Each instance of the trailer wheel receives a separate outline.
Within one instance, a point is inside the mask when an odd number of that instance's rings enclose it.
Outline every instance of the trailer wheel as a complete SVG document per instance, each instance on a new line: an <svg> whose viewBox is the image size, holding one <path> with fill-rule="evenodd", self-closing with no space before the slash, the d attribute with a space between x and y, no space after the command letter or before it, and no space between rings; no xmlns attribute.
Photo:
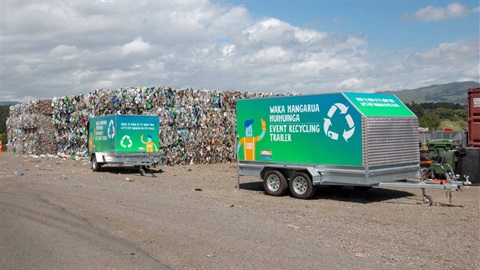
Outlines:
<svg viewBox="0 0 480 270"><path fill-rule="evenodd" d="M429 206L431 206L433 204L433 200L431 196L429 195L424 195L423 198L423 203Z"/></svg>
<svg viewBox="0 0 480 270"><path fill-rule="evenodd" d="M284 175L278 171L274 170L270 170L265 174L263 184L265 191L268 195L278 196L285 195L286 191L287 191L288 185L287 181Z"/></svg>
<svg viewBox="0 0 480 270"><path fill-rule="evenodd" d="M295 197L303 199L308 199L312 197L315 193L315 187L314 187L310 178L306 173L300 172L295 172L291 177L289 183L289 187L292 194Z"/></svg>
<svg viewBox="0 0 480 270"><path fill-rule="evenodd" d="M101 170L101 166L102 164L98 162L97 161L95 154L92 159L92 170L96 172L100 171Z"/></svg>

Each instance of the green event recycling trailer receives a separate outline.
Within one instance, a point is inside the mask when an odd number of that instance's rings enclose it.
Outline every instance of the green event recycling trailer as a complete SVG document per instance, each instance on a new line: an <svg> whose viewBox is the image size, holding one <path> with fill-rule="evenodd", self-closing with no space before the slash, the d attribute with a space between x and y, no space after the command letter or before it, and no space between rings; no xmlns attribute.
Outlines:
<svg viewBox="0 0 480 270"><path fill-rule="evenodd" d="M143 167L155 166L159 160L159 117L147 115L109 115L91 118L88 124L88 150L93 171L100 171L102 164L119 164L139 166L141 174L144 174Z"/></svg>
<svg viewBox="0 0 480 270"><path fill-rule="evenodd" d="M383 183L406 179L413 179L419 176L419 145L418 118L394 94L344 92L331 94L291 96L237 100L237 147L238 175L261 176L266 193L272 195L284 195L289 189L294 197L307 198L313 196L317 185L347 185L362 188L367 188Z"/></svg>

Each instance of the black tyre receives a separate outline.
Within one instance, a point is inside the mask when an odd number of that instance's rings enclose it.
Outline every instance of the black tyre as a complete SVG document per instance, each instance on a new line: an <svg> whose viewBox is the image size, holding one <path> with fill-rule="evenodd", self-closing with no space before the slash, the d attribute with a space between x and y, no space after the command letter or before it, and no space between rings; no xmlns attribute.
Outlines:
<svg viewBox="0 0 480 270"><path fill-rule="evenodd" d="M278 196L285 195L288 189L288 184L286 179L284 175L278 171L274 170L270 170L264 175L263 184L265 191L268 195Z"/></svg>
<svg viewBox="0 0 480 270"><path fill-rule="evenodd" d="M315 193L315 188L308 174L301 172L295 172L291 177L289 183L290 192L291 192L293 196L299 198L304 199L308 199L312 197Z"/></svg>
<svg viewBox="0 0 480 270"><path fill-rule="evenodd" d="M98 162L95 155L94 155L92 159L92 170L96 172L100 171L101 170L101 166L102 164Z"/></svg>

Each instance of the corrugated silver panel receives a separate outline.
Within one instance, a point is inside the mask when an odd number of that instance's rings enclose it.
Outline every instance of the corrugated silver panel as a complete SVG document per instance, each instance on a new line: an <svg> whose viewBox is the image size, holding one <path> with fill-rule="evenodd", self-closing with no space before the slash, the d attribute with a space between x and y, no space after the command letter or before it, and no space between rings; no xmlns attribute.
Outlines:
<svg viewBox="0 0 480 270"><path fill-rule="evenodd" d="M398 164L419 161L419 141L418 122L417 118L389 117L380 117L378 118L362 118L363 146L363 162L364 166L372 166L394 164Z"/></svg>

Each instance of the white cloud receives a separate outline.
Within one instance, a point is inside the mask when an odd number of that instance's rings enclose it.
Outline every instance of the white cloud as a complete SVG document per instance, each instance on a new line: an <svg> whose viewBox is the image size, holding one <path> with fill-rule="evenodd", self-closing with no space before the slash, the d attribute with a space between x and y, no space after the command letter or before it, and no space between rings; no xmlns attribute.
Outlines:
<svg viewBox="0 0 480 270"><path fill-rule="evenodd" d="M63 44L56 47L49 52L49 56L53 58L64 60L71 60L79 57L79 53L76 47L77 46L71 46L63 45Z"/></svg>
<svg viewBox="0 0 480 270"><path fill-rule="evenodd" d="M480 59L480 54L479 50L480 42L479 38L449 43L441 43L438 47L419 52L400 52L390 60L376 67L376 69L383 70L384 72L382 77L385 82L392 83L401 89L410 89L427 85L469 80L480 81L477 69L477 75L475 75L475 67L478 67L478 59Z"/></svg>
<svg viewBox="0 0 480 270"><path fill-rule="evenodd" d="M356 78L350 78L343 81L339 84L339 88L353 89L357 89L361 86L363 82L362 79Z"/></svg>
<svg viewBox="0 0 480 270"><path fill-rule="evenodd" d="M460 73L460 81L475 81L479 82L480 80L480 64L475 64L470 67L472 68L467 68L466 70L462 70Z"/></svg>
<svg viewBox="0 0 480 270"><path fill-rule="evenodd" d="M1 80L0 99L22 100L33 97L48 98L90 92L97 88L109 89L143 85L165 85L177 88L185 87L228 90L315 93L319 92L392 90L417 87L429 82L449 82L476 76L475 69L478 65L478 39L464 40L442 44L430 50L401 52L393 56L387 54L379 56L369 49L367 36L325 32L298 27L275 18L253 19L246 8L205 1L140 1L134 5L127 1L100 1L94 2L72 1L50 2L46 1L12 2L3 3L2 24ZM450 16L460 16L462 9L451 8Z"/></svg>
<svg viewBox="0 0 480 270"><path fill-rule="evenodd" d="M221 49L222 53L223 56L226 57L233 56L235 54L236 46L232 44L224 44Z"/></svg>
<svg viewBox="0 0 480 270"><path fill-rule="evenodd" d="M326 37L326 34L313 30L309 29L305 29L295 28L294 37L301 43L314 43L320 41Z"/></svg>
<svg viewBox="0 0 480 270"><path fill-rule="evenodd" d="M420 61L428 62L432 64L450 62L454 63L461 59L465 60L472 59L479 59L479 39L478 38L459 42L447 43L442 43L436 48L423 52L417 53L416 55Z"/></svg>
<svg viewBox="0 0 480 270"><path fill-rule="evenodd" d="M445 7L441 7L435 6L430 5L419 10L415 14L411 15L407 15L402 18L406 19L410 19L422 21L427 21L429 22L434 21L438 21L457 18L468 16L471 12L466 6L459 3L451 3Z"/></svg>
<svg viewBox="0 0 480 270"><path fill-rule="evenodd" d="M143 53L149 50L151 46L150 45L148 42L144 42L142 38L141 37L137 37L136 39L122 46L121 51L123 55L133 54L138 53Z"/></svg>
<svg viewBox="0 0 480 270"><path fill-rule="evenodd" d="M267 64L277 62L286 62L289 60L290 56L289 57L289 52L283 48L279 46L274 46L258 51L260 52L256 53L252 59L256 62L259 62L263 64Z"/></svg>
<svg viewBox="0 0 480 270"><path fill-rule="evenodd" d="M245 42L251 44L259 44L264 43L273 44L277 42L281 42L283 39L287 38L286 33L292 29L290 25L277 19L270 18L254 24L246 29L242 31L242 38L244 38Z"/></svg>

